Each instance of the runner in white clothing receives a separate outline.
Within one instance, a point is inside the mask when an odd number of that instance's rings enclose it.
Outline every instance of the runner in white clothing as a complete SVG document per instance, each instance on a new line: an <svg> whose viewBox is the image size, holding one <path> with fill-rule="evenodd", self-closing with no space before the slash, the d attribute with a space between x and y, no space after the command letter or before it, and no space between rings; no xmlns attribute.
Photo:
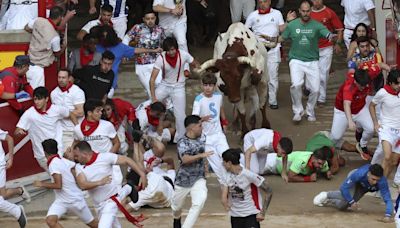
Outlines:
<svg viewBox="0 0 400 228"><path fill-rule="evenodd" d="M112 174L113 166L118 165L127 165L140 176L140 184L144 190L147 186L147 178L143 170L136 162L126 156L122 156L111 153L97 153L92 150L88 142L82 141L74 145L74 150L75 159L83 166L77 166L77 182L79 187L83 190L87 190L91 196L99 219L99 228L108 228L112 227L117 228L121 227L117 217L118 210L124 213L125 217L132 223L137 226L142 227L140 223L144 218L141 216L136 218L129 214L120 202L127 196L136 199L137 197L137 191L128 184L121 188L111 180L110 172Z"/></svg>
<svg viewBox="0 0 400 228"><path fill-rule="evenodd" d="M89 99L84 105L85 118L82 122L74 127L74 135L75 139L74 144L80 141L85 141L89 143L94 151L98 153L118 153L120 146L120 142L116 130L111 122L100 119L102 115L103 107L103 102L99 100L93 100ZM123 178L122 173L119 166L114 166L113 173L113 182L118 184L122 184Z"/></svg>
<svg viewBox="0 0 400 228"><path fill-rule="evenodd" d="M226 151L229 147L227 140L221 125L223 126L225 131L228 124L223 107L223 95L219 92L215 92L215 88L217 81L217 79L213 73L208 73L202 76L202 88L203 92L195 97L193 108L192 115L197 115L201 117L203 130L202 133L206 136L205 151L211 151L215 152L211 156L207 157L209 163L212 169L217 176L218 182L222 185L226 172L222 164L222 153Z"/></svg>
<svg viewBox="0 0 400 228"><path fill-rule="evenodd" d="M56 105L63 106L67 107L71 113L72 111L76 117L80 119L84 116L83 107L85 100L85 95L83 91L77 86L73 84L73 78L69 70L65 69L60 69L58 73L58 86L51 92L50 97L51 102ZM59 151L60 155L63 156L63 154L72 144L74 140L74 132L73 132L75 124L70 119L66 118L61 120L62 134L62 145L63 151Z"/></svg>
<svg viewBox="0 0 400 228"><path fill-rule="evenodd" d="M277 99L278 85L278 73L279 65L281 61L281 55L280 50L281 44L268 41L262 37L266 35L272 37L278 37L281 32L283 32L286 27L283 17L280 11L271 8L271 0L258 0L258 10L254 11L248 15L247 20L246 18L245 26L251 29L256 35L258 40L265 44L268 54L267 63L269 79L268 84L268 93L269 105L271 109L277 109L278 107Z"/></svg>
<svg viewBox="0 0 400 228"><path fill-rule="evenodd" d="M46 158L42 147L41 142L47 139L52 138L58 142L59 151L63 151L62 146L62 135L61 120L69 117L73 123L78 123L74 113L69 111L67 107L55 105L51 105L49 98L49 91L44 87L39 87L34 90L33 97L34 105L23 114L16 126L15 135L26 135L27 133L32 143L32 147L34 155L38 163L44 170L48 170Z"/></svg>
<svg viewBox="0 0 400 228"><path fill-rule="evenodd" d="M356 1L352 0L341 0L341 6L344 7L345 14L344 17L344 24L345 28L344 33L344 41L348 49L351 41L350 39L353 33L354 29L358 23L363 23L369 26L372 31L374 39L375 37L376 39L375 6L373 0L360 0Z"/></svg>
<svg viewBox="0 0 400 228"><path fill-rule="evenodd" d="M30 202L30 196L24 187L12 188L6 188L6 169L12 168L13 161L14 145L14 141L12 137L7 134L9 133L0 129L0 211L5 212L10 214L18 220L20 227L25 227L27 220L25 215L23 206L14 204L5 200L11 198L18 195L23 197L28 202ZM4 150L2 146L1 141L7 141L9 158L6 162L6 158Z"/></svg>
<svg viewBox="0 0 400 228"><path fill-rule="evenodd" d="M199 63L187 52L178 48L178 44L175 38L167 37L163 43L163 51L157 58L151 75L150 84L151 98L153 102L166 100L165 99L170 96L174 109L173 107L177 132L175 135L174 142L177 142L183 135L185 131L184 123L186 106L185 82L186 78L183 71L184 63L190 64L191 67L198 67ZM163 79L157 88L155 88L155 82L159 71L162 71Z"/></svg>
<svg viewBox="0 0 400 228"><path fill-rule="evenodd" d="M232 228L245 228L260 227L259 222L265 220L265 214L272 198L272 190L268 185L266 180L262 177L241 166L240 163L240 154L243 152L239 149L230 149L222 154L223 164L228 173L225 179L225 183L222 192L222 203L225 209L230 212ZM258 207L256 201L252 195L252 185L258 186L264 193L262 208Z"/></svg>
<svg viewBox="0 0 400 228"><path fill-rule="evenodd" d="M372 163L381 163L376 160L381 160L383 155L382 166L384 170L384 176L388 177L390 174L394 166L396 166L400 157L400 99L399 95L400 89L400 70L391 70L388 75L387 80L387 84L376 93L370 104L369 108L372 120L374 124L375 131L377 131L379 135L379 142L380 144L374 154ZM380 119L378 120L376 112L376 105L381 107ZM381 153L383 148L383 154Z"/></svg>
<svg viewBox="0 0 400 228"><path fill-rule="evenodd" d="M33 182L33 186L40 188L53 189L55 194L55 200L49 208L46 218L46 222L49 227L62 227L59 221L60 217L67 213L68 211L72 212L82 220L86 224L90 227L94 228L98 226L98 220L94 218L84 198L83 192L78 187L74 176L71 170L77 164L58 155L57 142L52 139L48 139L42 142L42 145L46 155L49 172L52 177L53 181L51 182L39 181L37 180Z"/></svg>

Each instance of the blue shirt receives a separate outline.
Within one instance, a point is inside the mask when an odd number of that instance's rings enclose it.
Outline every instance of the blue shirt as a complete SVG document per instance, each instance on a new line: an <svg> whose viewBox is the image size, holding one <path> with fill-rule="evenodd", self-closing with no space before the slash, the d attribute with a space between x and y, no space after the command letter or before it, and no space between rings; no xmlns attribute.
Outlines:
<svg viewBox="0 0 400 228"><path fill-rule="evenodd" d="M133 58L135 53L135 48L129 46L122 43L120 43L115 46L109 47L106 48L101 45L96 45L96 51L100 53L102 53L106 51L107 50L111 51L115 56L115 59L112 66L112 69L114 73L114 78L113 82L112 87L115 88L117 87L118 77L118 71L120 63L123 58Z"/></svg>
<svg viewBox="0 0 400 228"><path fill-rule="evenodd" d="M367 175L369 171L370 164L367 164L359 168L348 177L341 185L340 190L342 195L348 202L350 204L354 203L354 199L349 190L354 187L357 183L361 185L363 189L367 192L371 192L380 191L382 197L386 205L386 213L385 211L386 216L391 216L393 209L393 205L386 177L382 176L376 185L371 185L368 181Z"/></svg>

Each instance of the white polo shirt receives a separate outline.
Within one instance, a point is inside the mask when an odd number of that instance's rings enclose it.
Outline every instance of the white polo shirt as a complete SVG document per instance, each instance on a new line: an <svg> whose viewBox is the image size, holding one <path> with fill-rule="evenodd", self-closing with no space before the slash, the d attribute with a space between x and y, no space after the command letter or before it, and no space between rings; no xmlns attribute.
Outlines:
<svg viewBox="0 0 400 228"><path fill-rule="evenodd" d="M226 178L224 184L224 185L228 187L228 191L229 197L231 203L230 212L230 216L235 217L246 217L252 215L258 214L260 211L256 207L252 197L250 184L255 184L258 188L264 182L264 178L242 167L242 171L237 175L230 172L226 174Z"/></svg>
<svg viewBox="0 0 400 228"><path fill-rule="evenodd" d="M68 91L62 92L60 88L58 87L57 87L51 92L50 97L53 104L57 105L61 105L67 107L71 113L75 109L75 105L85 104L85 95L82 89L75 85L73 85ZM61 125L64 131L73 131L75 125L73 123L69 118L65 118L61 121Z"/></svg>
<svg viewBox="0 0 400 228"><path fill-rule="evenodd" d="M84 200L83 192L81 190L77 185L74 177L71 172L71 168L75 167L75 163L64 158L59 158L55 157L57 158L52 159L49 165L49 169L50 175L56 174L60 174L62 178L62 189L54 189L56 200L67 203L72 203L82 201Z"/></svg>
<svg viewBox="0 0 400 228"><path fill-rule="evenodd" d="M249 132L244 136L244 151L247 151L253 144L258 152L263 152L267 154L274 151L273 146L273 138L274 134L273 130L269 129L262 128L260 129L256 129Z"/></svg>
<svg viewBox="0 0 400 228"><path fill-rule="evenodd" d="M118 155L111 153L93 153L98 155L93 163L88 165L81 166L77 166L77 175L84 175L87 181L92 182L98 181L104 178L104 177L112 175L113 171L113 166L117 163ZM118 193L118 185L111 181L110 183L88 190L89 193L93 199L93 203L97 206L107 200L112 196Z"/></svg>
<svg viewBox="0 0 400 228"><path fill-rule="evenodd" d="M203 131L201 132L207 136L213 135L214 134L223 133L220 120L220 111L222 106L223 98L222 94L219 92L214 92L211 97L207 97L202 93L196 96L194 101L192 114L202 117L210 115L211 119L207 121L202 122Z"/></svg>
<svg viewBox="0 0 400 228"><path fill-rule="evenodd" d="M5 151L4 150L1 142L0 143L0 167L2 167L6 165L5 155ZM0 129L0 141L3 141L5 140L7 135L8 135L8 132L6 131L2 131L4 130Z"/></svg>
<svg viewBox="0 0 400 228"><path fill-rule="evenodd" d="M113 145L111 139L115 138L117 135L117 133L112 123L108 121L102 120L100 120L100 122L98 126L94 132L90 135L88 136L84 136L81 130L81 126L82 122L74 127L74 137L76 140L89 142L88 143L90 144L92 150L99 153L108 153L110 152Z"/></svg>
<svg viewBox="0 0 400 228"><path fill-rule="evenodd" d="M284 24L283 16L279 10L271 9L270 13L266 14L260 14L259 15L258 10L251 13L249 15L246 20L245 25L247 27L251 29L257 37L258 40L264 43L268 43L270 42L264 39L265 38L260 37L261 34L266 35L272 37L278 37L280 32L279 31L279 26ZM278 45L274 48L269 51L279 51L280 43L278 43Z"/></svg>
<svg viewBox="0 0 400 228"><path fill-rule="evenodd" d="M400 97L395 95L393 95L387 92L385 88L381 88L375 95L372 101L374 104L381 105L380 123L382 126L396 129L400 129Z"/></svg>
<svg viewBox="0 0 400 228"><path fill-rule="evenodd" d="M169 84L173 85L174 84L181 83L183 84L185 82L186 78L184 75L184 66L186 63L189 64L193 62L194 58L187 52L183 50L179 50L180 54L180 57L178 56L177 62L174 69L169 63L166 62L165 58L166 52L162 52L157 58L154 65L154 68L159 69L162 73L163 78L161 83ZM181 65L179 68L179 63L181 63Z"/></svg>
<svg viewBox="0 0 400 228"><path fill-rule="evenodd" d="M182 4L184 8L183 13L181 16L176 16L168 12L169 13L158 13L159 21L159 25L164 28L170 28L175 26L178 24L185 23L187 22L186 9L186 0L182 0ZM153 5L153 7L157 5L161 5L165 7L170 9L174 9L176 5L175 6L174 0L154 0Z"/></svg>
<svg viewBox="0 0 400 228"><path fill-rule="evenodd" d="M368 17L367 11L375 8L374 2L371 0L342 0L341 2L341 6L343 6L345 11L344 22L345 28L350 29L354 29L358 23L365 23L366 25L370 25L370 21Z"/></svg>
<svg viewBox="0 0 400 228"><path fill-rule="evenodd" d="M17 124L17 127L29 132L28 133L29 137L32 143L33 152L36 159L44 158L45 156L41 142L47 139L55 139L58 144L58 150L62 152L62 130L60 120L61 120L69 116L69 110L67 107L55 105L51 105L51 106L46 112L46 114L41 114L33 107L31 107L27 110L24 113Z"/></svg>

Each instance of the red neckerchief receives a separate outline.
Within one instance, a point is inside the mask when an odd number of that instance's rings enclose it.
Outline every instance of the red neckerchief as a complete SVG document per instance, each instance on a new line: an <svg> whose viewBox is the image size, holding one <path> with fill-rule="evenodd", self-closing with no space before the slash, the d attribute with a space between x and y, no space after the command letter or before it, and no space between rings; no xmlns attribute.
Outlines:
<svg viewBox="0 0 400 228"><path fill-rule="evenodd" d="M89 121L85 118L82 122L80 127L82 132L84 136L88 136L92 134L97 128L99 125L99 121L93 121L95 122Z"/></svg>
<svg viewBox="0 0 400 228"><path fill-rule="evenodd" d="M262 9L258 9L258 13L261 14L261 15L270 13L271 9L271 7L269 7L269 8L264 10Z"/></svg>
<svg viewBox="0 0 400 228"><path fill-rule="evenodd" d="M105 24L103 20L99 19L101 27L102 26L107 25L111 27L113 27L113 24L111 20L109 20L109 21L106 25L106 22Z"/></svg>
<svg viewBox="0 0 400 228"><path fill-rule="evenodd" d="M172 57L167 54L165 56L166 61L171 67L175 68L176 66L176 64L179 57L180 59L180 53L178 49L177 48L176 53L174 57Z"/></svg>
<svg viewBox="0 0 400 228"><path fill-rule="evenodd" d="M51 105L51 103L52 102L48 101L45 111L44 111L37 109L35 105L33 105L33 106L38 113L42 115L49 114L46 112L50 109Z"/></svg>
<svg viewBox="0 0 400 228"><path fill-rule="evenodd" d="M149 166L158 158L155 156L150 157L147 161L146 160L147 166Z"/></svg>
<svg viewBox="0 0 400 228"><path fill-rule="evenodd" d="M93 152L92 156L88 162L84 165L84 169L85 168L90 165L94 163L95 162L97 158L99 153L95 152Z"/></svg>
<svg viewBox="0 0 400 228"><path fill-rule="evenodd" d="M55 24L54 23L51 19L47 18L47 19L51 25L52 25L55 30L57 30L57 25Z"/></svg>
<svg viewBox="0 0 400 228"><path fill-rule="evenodd" d="M150 124L153 126L158 126L159 124L159 119L154 117L150 115L150 108L149 106L144 109L146 109L146 113L148 118L149 125Z"/></svg>
<svg viewBox="0 0 400 228"><path fill-rule="evenodd" d="M114 112L112 112L110 118L108 118L108 122L109 121L113 124L115 129L117 130L118 129L120 125L120 120L119 122Z"/></svg>
<svg viewBox="0 0 400 228"><path fill-rule="evenodd" d="M399 92L394 90L391 86L386 84L386 86L385 84L383 88L387 91L385 92L388 92L390 94L397 96L399 95Z"/></svg>
<svg viewBox="0 0 400 228"><path fill-rule="evenodd" d="M58 86L62 92L66 92L69 93L69 89L73 86L73 83L69 82L69 84L67 86L63 87Z"/></svg>
<svg viewBox="0 0 400 228"><path fill-rule="evenodd" d="M87 55L86 52L85 48L81 47L79 51L80 53L80 63L82 67L88 65L93 59L94 53L90 53L89 51Z"/></svg>
<svg viewBox="0 0 400 228"><path fill-rule="evenodd" d="M279 132L275 131L273 131L273 141L272 143L274 151L277 153L277 149L279 142L281 138L281 136Z"/></svg>
<svg viewBox="0 0 400 228"><path fill-rule="evenodd" d="M57 154L50 156L47 160L47 164L48 168L51 162L54 158L58 158L61 159L59 155Z"/></svg>
<svg viewBox="0 0 400 228"><path fill-rule="evenodd" d="M312 155L307 163L307 166L312 170L314 170L314 167L312 161L313 156Z"/></svg>

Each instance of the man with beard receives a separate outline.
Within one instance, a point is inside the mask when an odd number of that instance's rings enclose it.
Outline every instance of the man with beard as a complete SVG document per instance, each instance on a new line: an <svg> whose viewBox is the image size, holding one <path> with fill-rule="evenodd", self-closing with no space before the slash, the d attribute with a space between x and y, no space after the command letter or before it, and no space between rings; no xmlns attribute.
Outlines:
<svg viewBox="0 0 400 228"><path fill-rule="evenodd" d="M96 26L108 25L109 26L113 27L113 24L111 20L113 11L114 10L112 6L110 5L103 5L101 8L100 15L99 19L94 20L90 21L84 25L77 35L77 39L82 41L86 34L89 34L91 29Z"/></svg>
<svg viewBox="0 0 400 228"><path fill-rule="evenodd" d="M276 41L280 42L291 38L292 44L289 53L289 64L291 80L291 85L290 89L292 101L292 107L294 114L293 121L297 123L300 122L304 113L304 109L302 103L302 87L305 79L307 88L310 92L306 108L306 113L308 117L308 121L316 121L314 109L317 100L320 83L319 74L319 67L318 63L319 57L319 53L318 42L320 38L327 38L329 41L335 37L327 28L320 23L310 18L311 6L310 2L305 0L300 5L299 11L300 17L291 21L287 26L283 33L280 37L265 37L266 40L276 42Z"/></svg>

